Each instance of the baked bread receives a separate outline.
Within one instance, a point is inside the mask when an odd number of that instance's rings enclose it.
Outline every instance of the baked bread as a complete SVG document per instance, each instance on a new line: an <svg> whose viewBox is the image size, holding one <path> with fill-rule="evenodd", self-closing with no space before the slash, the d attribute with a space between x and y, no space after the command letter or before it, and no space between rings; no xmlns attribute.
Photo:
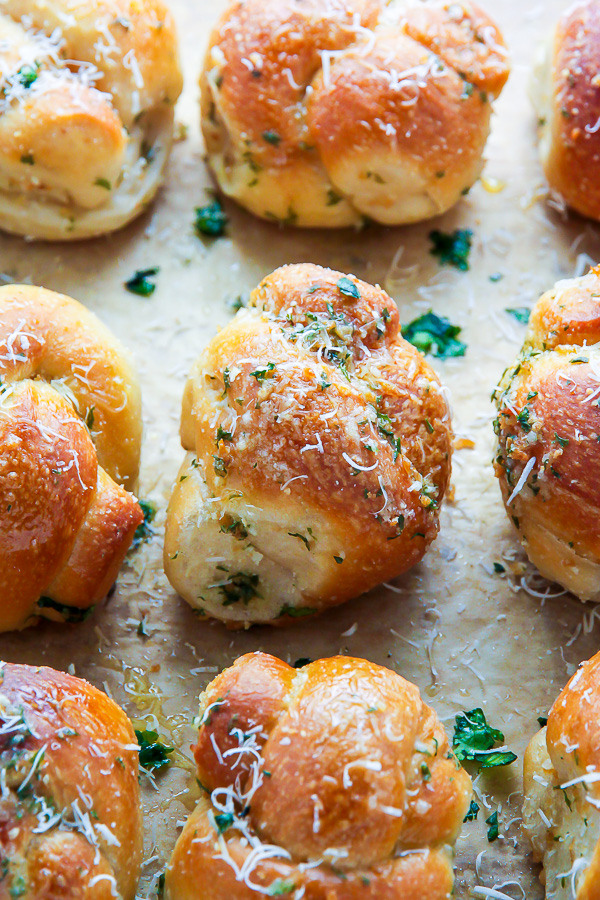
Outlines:
<svg viewBox="0 0 600 900"><path fill-rule="evenodd" d="M480 176L493 99L500 93L510 72L503 38L493 21L473 3L431 0L425 3L378 0L256 0L232 1L211 35L201 80L202 126L210 165L221 189L253 213L267 219L305 227L335 227L359 224L366 217L389 226L434 217L452 207Z"/></svg>
<svg viewBox="0 0 600 900"><path fill-rule="evenodd" d="M547 727L543 727L530 742L524 758L524 793L523 824L532 844L536 860L543 863L542 881L546 884L547 897L557 900L598 900L600 896L600 654L596 654L592 659L582 664L555 702L549 714Z"/></svg>
<svg viewBox="0 0 600 900"><path fill-rule="evenodd" d="M598 523L598 507L600 503L600 459L598 453L600 430L598 407L600 360L600 268L594 268L585 277L557 283L553 289L542 296L533 309L524 345L515 363L506 370L495 395L499 413L494 425L498 438L495 467L508 513L515 525L528 556L546 578L557 582L584 601L600 597L600 527Z"/></svg>
<svg viewBox="0 0 600 900"><path fill-rule="evenodd" d="M143 211L161 183L173 136L174 107L182 86L174 24L168 9L158 0L52 0L3 0L0 17L0 228L17 234L52 240L68 240L90 237L120 228Z"/></svg>
<svg viewBox="0 0 600 900"><path fill-rule="evenodd" d="M11 285L0 288L0 632L26 626L40 615L60 621L76 621L109 591L143 515L136 499L127 491L134 486L138 472L141 438L141 408L139 386L125 350L95 316L73 299L36 287Z"/></svg>
<svg viewBox="0 0 600 900"><path fill-rule="evenodd" d="M600 176L597 171L600 152L600 3L596 0L577 0L563 15L551 40L539 48L537 56L532 87L532 97L538 117L539 143L540 156L547 180L552 190L559 194L570 207L585 216L600 220Z"/></svg>
<svg viewBox="0 0 600 900"><path fill-rule="evenodd" d="M165 544L165 570L173 586L201 615L219 618L235 628L255 622L277 624L336 605L404 572L420 560L438 531L439 508L450 478L451 426L447 402L438 378L419 352L400 336L397 307L383 289L319 266L303 264L282 267L266 278L252 294L248 305L210 343L194 366L184 393L181 427L182 444L188 452L168 508Z"/></svg>
<svg viewBox="0 0 600 900"><path fill-rule="evenodd" d="M270 655L255 653L244 656L211 683L200 699L199 737L195 752L199 780L205 792L180 835L165 875L167 900L250 900L254 897L284 895L293 900L444 900L451 897L453 882L452 850L471 799L471 780L449 748L447 737L434 711L423 702L416 686L389 670L366 661L344 657L320 660L297 670Z"/></svg>
<svg viewBox="0 0 600 900"><path fill-rule="evenodd" d="M0 897L27 900L46 898L78 898L82 900L133 900L140 872L142 849L142 827L138 777L138 750L135 735L125 712L107 696L83 680L51 669L4 663L0 672L0 873Z"/></svg>

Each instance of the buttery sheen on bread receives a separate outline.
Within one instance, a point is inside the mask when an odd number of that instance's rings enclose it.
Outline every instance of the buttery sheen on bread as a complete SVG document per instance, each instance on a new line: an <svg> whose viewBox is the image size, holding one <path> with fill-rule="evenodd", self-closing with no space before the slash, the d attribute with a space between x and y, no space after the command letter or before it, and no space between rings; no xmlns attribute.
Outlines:
<svg viewBox="0 0 600 900"><path fill-rule="evenodd" d="M493 99L500 94L509 72L505 45L497 26L480 8L471 2L383 0L232 0L210 38L201 81L202 123L209 163L222 190L252 212L265 219L305 227L335 227L359 224L366 217L391 226L434 217L452 207L480 176Z"/></svg>
<svg viewBox="0 0 600 900"><path fill-rule="evenodd" d="M448 404L437 376L417 350L400 336L397 306L382 289L332 270L304 263L277 269L253 291L248 305L211 342L195 364L185 390L181 426L182 443L188 454L178 477L168 511L165 544L165 572L176 589L201 615L219 618L234 628L257 622L281 624L340 603L398 575L418 562L437 533L439 510L450 477L451 427Z"/></svg>
<svg viewBox="0 0 600 900"><path fill-rule="evenodd" d="M542 881L546 886L546 896L558 900L597 900L600 896L600 654L596 654L592 659L582 664L555 702L548 716L547 727L543 727L530 742L524 758L524 793L523 824L533 846L535 859L543 863Z"/></svg>
<svg viewBox="0 0 600 900"><path fill-rule="evenodd" d="M507 511L517 529L525 551L544 576L562 585L582 600L598 599L600 595L600 527L598 521L598 505L600 501L600 423L598 404L600 389L600 268L594 268L587 276L558 283L538 301L532 312L524 345L515 363L506 370L495 395L498 411L495 427L498 438L495 466Z"/></svg>
<svg viewBox="0 0 600 900"><path fill-rule="evenodd" d="M538 52L532 85L532 97L538 117L540 157L550 188L561 196L568 205L581 214L596 220L600 218L600 1L596 0L579 0L570 6L560 19L551 40L542 46Z"/></svg>
<svg viewBox="0 0 600 900"><path fill-rule="evenodd" d="M0 6L0 228L17 234L53 240L73 240L109 232L126 224L143 210L161 184L172 141L175 103L181 91L182 84L173 19L161 0L84 0L75 4L67 0L4 0Z"/></svg>
<svg viewBox="0 0 600 900"><path fill-rule="evenodd" d="M141 401L137 379L125 350L99 320L73 299L37 287L12 285L0 288L0 632L33 624L40 615L60 621L75 621L107 594L115 579L125 554L144 515L129 489L133 488L138 474L141 440Z"/></svg>
<svg viewBox="0 0 600 900"><path fill-rule="evenodd" d="M434 711L422 701L417 687L392 671L358 658L341 657L319 660L297 670L270 655L255 653L241 657L210 684L200 699L199 733L195 756L203 794L177 842L165 876L167 900L250 900L254 897L283 895L308 900L450 900L453 883L453 848L471 799L471 780L449 748L447 737Z"/></svg>
<svg viewBox="0 0 600 900"><path fill-rule="evenodd" d="M69 897L84 900L134 900L142 858L142 826L138 774L138 746L131 724L122 709L103 693L81 679L48 668L2 663L0 670L0 766L2 790L0 801L0 896L3 900Z"/></svg>

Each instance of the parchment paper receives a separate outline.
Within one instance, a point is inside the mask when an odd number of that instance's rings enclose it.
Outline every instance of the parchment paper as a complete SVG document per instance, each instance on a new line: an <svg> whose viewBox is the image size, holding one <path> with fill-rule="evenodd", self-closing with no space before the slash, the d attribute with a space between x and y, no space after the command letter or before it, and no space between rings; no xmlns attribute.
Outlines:
<svg viewBox="0 0 600 900"><path fill-rule="evenodd" d="M476 884L504 886L511 896L538 899L543 895L520 828L521 759L526 743L578 662L599 649L594 610L565 595L544 600L518 589L522 575L541 593L558 591L533 579L507 520L490 464L493 444L491 390L523 341L524 328L504 312L506 307L529 305L555 281L600 258L599 229L575 217L567 219L548 204L534 143L535 119L525 93L533 51L565 5L561 0L487 0L488 11L499 20L511 49L514 72L496 108L485 178L457 208L435 222L404 228L324 233L277 229L227 204L231 222L226 237L205 244L193 232L194 206L203 204L209 183L198 130L197 81L208 30L224 4L221 0L172 0L181 38L187 86L177 113L190 132L174 149L165 187L153 207L127 230L92 242L61 246L0 236L0 270L5 281L27 281L70 294L96 312L135 353L143 388L145 432L140 496L159 503L155 538L128 559L112 598L79 626L46 625L0 638L1 658L68 669L108 690L132 715L153 724L156 711L165 741L179 748L170 770L144 789L146 821L145 869L140 894L150 896L195 796L189 748L198 694L218 670L246 651L263 649L289 660L349 653L392 667L416 683L451 731L455 713L480 705L520 759L512 767L478 777L476 785L484 800L478 822L467 824L458 845L456 896L467 898ZM311 622L298 622L286 630L258 629L232 635L217 623L201 623L170 588L161 570L161 531L167 499L182 456L178 435L181 394L190 364L209 339L232 315L230 302L278 265L302 260L328 265L384 285L398 302L403 323L431 307L461 326L469 348L464 358L434 364L451 391L457 436L475 441L475 449L459 449L454 457L455 502L443 505L441 534L421 565L404 577ZM475 236L469 273L441 267L429 253L431 228L472 227ZM122 284L137 269L160 265L156 293L146 300L126 292ZM483 819L498 807L501 837L490 845ZM145 613L149 638L138 636L137 625ZM493 573L493 562L505 564L509 576Z"/></svg>

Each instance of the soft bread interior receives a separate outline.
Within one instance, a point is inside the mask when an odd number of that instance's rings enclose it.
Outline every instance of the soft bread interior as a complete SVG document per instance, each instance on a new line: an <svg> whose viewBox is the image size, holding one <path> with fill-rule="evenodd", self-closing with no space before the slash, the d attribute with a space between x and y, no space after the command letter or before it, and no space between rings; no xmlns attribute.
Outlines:
<svg viewBox="0 0 600 900"><path fill-rule="evenodd" d="M211 497L198 462L189 452L180 471L169 508L165 541L165 568L170 581L182 597L203 615L213 616L235 625L257 622L272 622L287 616L304 617L323 605L311 599L329 591L327 583L338 575L331 567L342 565L343 553L335 543L335 533L319 528L318 533L299 519L294 508L290 508L282 523L282 504L254 506L237 491L225 490L220 497Z"/></svg>
<svg viewBox="0 0 600 900"><path fill-rule="evenodd" d="M549 756L546 744L546 731L544 727L531 741L526 751L524 763L524 790L523 823L532 843L535 857L543 863L542 881L546 883L546 895L554 900L569 900L592 897L587 892L586 871L595 855L597 842L600 838L600 811L586 799L585 784L580 783L562 790L560 785L568 783L556 771Z"/></svg>
<svg viewBox="0 0 600 900"><path fill-rule="evenodd" d="M147 113L130 134L121 179L111 192L105 204L95 209L83 209L70 202L67 197L61 199L16 191L0 191L0 228L15 234L49 240L74 240L94 237L123 227L140 214L156 193L162 181L172 142L174 112L171 106L157 112Z"/></svg>

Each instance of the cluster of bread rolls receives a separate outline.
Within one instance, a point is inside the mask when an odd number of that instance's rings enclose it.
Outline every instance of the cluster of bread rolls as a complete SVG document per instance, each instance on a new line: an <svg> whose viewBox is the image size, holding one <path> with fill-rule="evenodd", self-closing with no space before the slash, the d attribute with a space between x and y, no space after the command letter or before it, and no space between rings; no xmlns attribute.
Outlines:
<svg viewBox="0 0 600 900"><path fill-rule="evenodd" d="M134 900L142 862L142 822L138 776L138 746L131 724L122 710L105 694L81 679L51 669L1 663L0 671L0 897L36 900L40 898L75 897L87 900Z"/></svg>
<svg viewBox="0 0 600 900"><path fill-rule="evenodd" d="M498 413L495 425L498 438L495 467L508 513L515 525L527 554L543 575L559 583L583 600L597 599L600 594L600 534L597 528L600 466L598 450L600 434L597 403L600 390L600 269L593 269L588 275L574 280L560 282L539 300L532 312L524 345L515 363L506 370L496 394Z"/></svg>
<svg viewBox="0 0 600 900"><path fill-rule="evenodd" d="M436 216L454 205L479 177L489 127L492 101L500 92L508 76L507 52L497 25L477 6L469 2L387 3L382 0L338 0L325 4L312 0L235 0L227 8L210 39L201 81L203 130L210 164L221 189L259 217L300 226L340 227L360 223L365 216L386 224L400 224Z"/></svg>
<svg viewBox="0 0 600 900"><path fill-rule="evenodd" d="M244 656L214 680L201 697L198 743L194 749L199 779L205 792L178 840L165 876L168 900L245 900L254 896L283 894L309 900L393 899L404 900L445 900L451 896L453 881L452 850L471 799L471 781L449 749L446 735L434 711L423 702L416 687L390 670L359 659L344 657L323 660L295 669L273 657L258 652Z"/></svg>
<svg viewBox="0 0 600 900"><path fill-rule="evenodd" d="M252 294L248 305L211 342L195 364L184 394L181 430L183 447L188 451L168 509L164 567L173 585L202 615L219 618L233 627L258 622L280 623L336 605L402 573L419 561L438 531L439 509L450 478L451 430L448 404L437 376L419 352L400 336L397 307L385 292L351 276L304 263L275 270Z"/></svg>
<svg viewBox="0 0 600 900"><path fill-rule="evenodd" d="M160 185L171 145L174 123L174 106L182 87L174 25L170 12L160 0L106 0L73 4L67 0L3 0L0 16L0 228L19 234L55 240L69 240L93 236L121 227L141 212Z"/></svg>
<svg viewBox="0 0 600 900"><path fill-rule="evenodd" d="M143 520L141 509L131 493L137 479L141 444L141 393L127 353L100 321L75 300L40 288L25 286L0 287L0 631L24 627L40 616L59 620L76 620L103 598L113 583L135 531Z"/></svg>

